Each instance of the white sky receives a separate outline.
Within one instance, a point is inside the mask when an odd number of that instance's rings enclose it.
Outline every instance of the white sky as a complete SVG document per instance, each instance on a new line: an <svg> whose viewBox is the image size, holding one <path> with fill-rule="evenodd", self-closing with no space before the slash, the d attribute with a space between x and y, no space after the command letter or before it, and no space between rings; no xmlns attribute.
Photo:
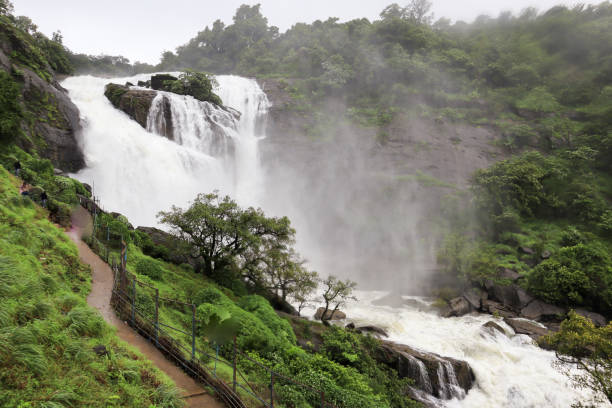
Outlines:
<svg viewBox="0 0 612 408"><path fill-rule="evenodd" d="M379 13L394 0L262 0L256 1L236 0L39 0L13 0L16 15L27 15L38 25L40 31L48 35L59 29L64 37L64 44L73 51L96 55L101 54L122 55L133 61L157 63L163 50L173 50L183 44L217 19L229 24L237 8L242 4L262 4L262 12L271 25L277 25L282 33L297 22L312 22L318 19L324 20L330 17L338 17L342 21L365 17L371 21L377 18ZM532 5L542 12L557 4L573 5L579 1L555 0L432 0L435 19L442 17L469 22L482 13L495 17L502 11L510 10L516 12ZM398 0L398 4L403 5L409 1Z"/></svg>

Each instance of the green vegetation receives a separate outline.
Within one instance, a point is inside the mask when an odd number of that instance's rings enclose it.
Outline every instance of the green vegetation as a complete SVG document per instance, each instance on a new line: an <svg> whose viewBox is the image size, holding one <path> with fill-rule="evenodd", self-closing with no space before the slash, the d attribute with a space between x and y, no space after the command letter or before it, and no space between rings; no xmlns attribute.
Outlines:
<svg viewBox="0 0 612 408"><path fill-rule="evenodd" d="M125 406L177 407L183 405L170 382L149 363L118 339L99 314L87 306L85 299L90 288L90 272L78 259L77 251L64 232L47 221L47 212L29 199L18 194L19 181L0 166L0 312L0 405L4 407L58 407L81 406L102 407ZM97 355L92 348L103 344L109 354Z"/></svg>
<svg viewBox="0 0 612 408"><path fill-rule="evenodd" d="M238 347L255 360L279 373L325 392L327 400L340 407L414 407L419 406L406 396L408 380L398 380L396 372L374 361L378 340L332 327L324 328L320 323L300 321L310 326L317 325L317 331L325 333L322 348L317 352L311 347L301 348L297 346L296 332L306 336L314 328L294 330L295 321L278 316L267 300L258 295L237 293L226 287L221 286L208 277L195 273L192 268L173 264L145 256L137 245L129 244L127 268L140 280L158 288L162 298L182 300L196 304L196 317L199 323L196 347L210 354L215 355L215 343L220 345L220 356L228 361L226 365L209 361L208 366L227 381L231 382L231 362L233 357L231 339L236 334ZM284 407L316 407L320 402L320 395L309 392L299 387L277 379L275 389L277 399L275 406ZM162 302L159 313L161 322L191 333L191 309L173 302ZM269 374L248 360L240 358L238 362L239 369L254 388L265 395L269 382ZM152 314L154 304L152 291L139 286L136 298L140 308ZM191 336L178 334L186 347L191 344ZM208 361L207 356L200 356L204 361Z"/></svg>
<svg viewBox="0 0 612 408"><path fill-rule="evenodd" d="M569 377L577 388L588 389L597 392L597 397L604 396L593 402L602 402L606 400L612 404L612 324L597 329L591 321L571 311L567 320L562 323L560 331L540 340L541 344L555 349L557 353L557 359L556 366ZM579 374L575 374L572 370L578 368ZM578 408L584 405L578 404Z"/></svg>
<svg viewBox="0 0 612 408"><path fill-rule="evenodd" d="M220 97L213 92L213 87L217 84L214 78L203 72L198 72L190 70L186 70L186 72L180 74L178 80L168 81L164 81L164 87L167 91L182 95L189 95L201 101L205 101L213 103L217 105L222 105L222 101Z"/></svg>

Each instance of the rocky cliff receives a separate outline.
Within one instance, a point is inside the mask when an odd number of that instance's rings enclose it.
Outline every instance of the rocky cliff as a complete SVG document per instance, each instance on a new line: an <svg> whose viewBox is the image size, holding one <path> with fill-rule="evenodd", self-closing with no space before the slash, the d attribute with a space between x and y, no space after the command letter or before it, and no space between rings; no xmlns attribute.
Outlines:
<svg viewBox="0 0 612 408"><path fill-rule="evenodd" d="M0 69L12 74L21 84L22 104L25 114L25 118L22 122L23 137L16 135L15 141L21 147L28 151L36 151L40 156L50 159L55 166L67 172L75 172L84 167L85 163L83 154L79 142L81 127L78 107L74 105L55 77L51 76L48 81L42 78L36 73L27 67L16 64L8 55L12 55L11 43L2 41L0 52Z"/></svg>

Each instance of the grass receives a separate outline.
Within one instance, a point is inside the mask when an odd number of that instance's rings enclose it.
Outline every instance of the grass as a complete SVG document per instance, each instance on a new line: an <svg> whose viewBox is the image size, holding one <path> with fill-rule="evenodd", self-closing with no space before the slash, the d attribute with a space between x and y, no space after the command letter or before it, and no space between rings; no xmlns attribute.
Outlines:
<svg viewBox="0 0 612 408"><path fill-rule="evenodd" d="M79 261L77 249L62 231L47 220L48 213L29 199L18 195L17 187L20 182L0 166L0 300L0 407L74 407L78 406L99 407L181 407L182 402L170 380L130 347L119 339L98 313L86 304L86 297L90 289L91 277L89 268ZM109 354L99 356L92 348L103 344Z"/></svg>

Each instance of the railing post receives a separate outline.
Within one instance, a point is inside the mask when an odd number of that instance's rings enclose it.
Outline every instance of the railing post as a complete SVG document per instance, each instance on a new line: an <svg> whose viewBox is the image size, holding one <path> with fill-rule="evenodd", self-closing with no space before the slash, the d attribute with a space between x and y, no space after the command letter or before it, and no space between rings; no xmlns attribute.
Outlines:
<svg viewBox="0 0 612 408"><path fill-rule="evenodd" d="M271 372L270 379L270 407L273 408L274 408L274 372Z"/></svg>
<svg viewBox="0 0 612 408"><path fill-rule="evenodd" d="M195 359L195 353L196 345L195 347L196 333L196 308L195 304L192 304L192 347L191 360L194 361Z"/></svg>
<svg viewBox="0 0 612 408"><path fill-rule="evenodd" d="M321 395L321 408L325 408L325 394L322 390Z"/></svg>
<svg viewBox="0 0 612 408"><path fill-rule="evenodd" d="M219 346L216 342L215 344L216 352L216 356L214 364L214 374L216 378L216 374L217 362L219 358Z"/></svg>
<svg viewBox="0 0 612 408"><path fill-rule="evenodd" d="M237 380L236 382L237 366L237 340L236 336L234 336L233 345L234 350L233 363L233 391L236 392L236 388Z"/></svg>
<svg viewBox="0 0 612 408"><path fill-rule="evenodd" d="M159 289L157 288L154 290L156 291L155 296L155 337L156 345L159 346Z"/></svg>
<svg viewBox="0 0 612 408"><path fill-rule="evenodd" d="M135 310L136 290L136 280L134 276L133 279L133 283L132 287L133 291L132 298L132 314L131 318L133 326L135 326Z"/></svg>

